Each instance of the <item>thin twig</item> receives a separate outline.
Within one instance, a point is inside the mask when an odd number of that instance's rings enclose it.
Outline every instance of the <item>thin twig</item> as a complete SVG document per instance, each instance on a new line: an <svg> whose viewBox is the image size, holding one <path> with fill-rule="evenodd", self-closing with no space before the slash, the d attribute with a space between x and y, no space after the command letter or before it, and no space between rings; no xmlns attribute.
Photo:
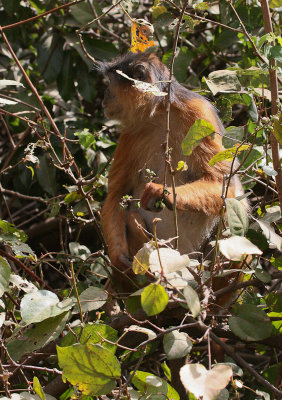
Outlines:
<svg viewBox="0 0 282 400"><path fill-rule="evenodd" d="M9 129L4 118L3 119L3 115L0 112L0 118L5 128L10 142L12 146L13 151L14 150L16 146L13 139Z"/></svg>
<svg viewBox="0 0 282 400"><path fill-rule="evenodd" d="M47 11L39 15L11 24L1 27L0 26L0 30L5 30L16 27L17 26L33 21L43 17L47 15L55 12L61 9L67 8L80 3L84 1L85 0L75 0L75 1L65 4L62 5Z"/></svg>
<svg viewBox="0 0 282 400"><path fill-rule="evenodd" d="M81 305L78 291L76 283L76 279L74 271L73 262L70 262L71 271L72 279L75 295L76 297L79 310L81 323L83 323L83 314Z"/></svg>
<svg viewBox="0 0 282 400"><path fill-rule="evenodd" d="M220 26L226 29L239 33L244 33L242 30L235 28L210 19L208 19L205 17L199 16L186 11L185 12L184 14L196 19L197 19L203 22L207 22L212 24L215 25ZM167 2L172 6L179 11L182 9L179 7L170 0L164 0Z"/></svg>
<svg viewBox="0 0 282 400"><path fill-rule="evenodd" d="M26 271L29 276L39 283L44 287L53 292L55 291L46 283L40 278L29 268L21 261L17 258L10 254L0 249L0 253L2 256L7 258L14 262L14 263L22 269Z"/></svg>
<svg viewBox="0 0 282 400"><path fill-rule="evenodd" d="M173 47L171 60L169 70L168 90L168 94L166 104L166 111L167 119L166 124L165 157L164 183L164 191L166 188L166 183L167 167L170 166L170 173L173 174L171 163L171 157L169 148L170 126L170 119L171 97L171 89L174 63L176 55L177 47L181 24L184 14L186 8L189 0L185 0L183 7L180 14L179 19L176 30ZM175 235L176 239L175 240L175 247L178 248L178 227L177 218L176 199L175 182L172 178L173 196L173 211L174 215Z"/></svg>
<svg viewBox="0 0 282 400"><path fill-rule="evenodd" d="M4 32L2 27L0 27L0 31L8 49L19 68L21 72L28 84L39 103L43 111L48 119L56 134L56 135L60 137L61 135L59 130L51 115L48 110L37 91L36 87L35 87L26 73L20 62L18 58L14 52Z"/></svg>
<svg viewBox="0 0 282 400"><path fill-rule="evenodd" d="M281 214L282 212L282 173L279 154L279 145L277 141L272 132L271 132L270 136L270 140L272 152L273 166L277 174L275 178L280 206ZM271 94L271 111L272 115L277 115L278 111L279 98L278 91L278 79L276 67L276 61L271 57L269 65L270 86ZM268 2L265 0L260 0L261 4L262 12L264 23L266 33L272 33L273 31L270 13ZM274 43L271 44L274 45Z"/></svg>

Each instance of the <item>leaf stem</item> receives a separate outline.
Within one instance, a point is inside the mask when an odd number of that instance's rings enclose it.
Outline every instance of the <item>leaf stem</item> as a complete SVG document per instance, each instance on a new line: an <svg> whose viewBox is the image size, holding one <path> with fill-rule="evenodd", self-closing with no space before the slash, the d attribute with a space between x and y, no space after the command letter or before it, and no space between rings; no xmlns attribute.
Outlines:
<svg viewBox="0 0 282 400"><path fill-rule="evenodd" d="M81 304L79 297L79 295L76 283L76 279L74 271L73 262L70 262L71 272L72 278L75 294L77 300L80 316L81 324L83 321L83 314Z"/></svg>

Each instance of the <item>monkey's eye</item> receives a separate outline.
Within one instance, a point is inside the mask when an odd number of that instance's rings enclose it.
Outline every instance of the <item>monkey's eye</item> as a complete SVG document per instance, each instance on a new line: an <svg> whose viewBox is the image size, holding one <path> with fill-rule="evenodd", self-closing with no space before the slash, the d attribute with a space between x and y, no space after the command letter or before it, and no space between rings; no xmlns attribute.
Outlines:
<svg viewBox="0 0 282 400"><path fill-rule="evenodd" d="M145 66L141 64L139 64L135 66L133 70L133 79L139 80L141 81L145 81L147 78L147 70Z"/></svg>

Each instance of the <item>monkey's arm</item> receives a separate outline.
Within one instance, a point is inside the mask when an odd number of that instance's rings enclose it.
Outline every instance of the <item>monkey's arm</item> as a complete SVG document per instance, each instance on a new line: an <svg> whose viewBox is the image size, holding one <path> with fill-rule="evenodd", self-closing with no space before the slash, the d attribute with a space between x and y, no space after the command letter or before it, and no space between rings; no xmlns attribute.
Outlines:
<svg viewBox="0 0 282 400"><path fill-rule="evenodd" d="M220 138L213 140L210 138L205 138L197 148L193 152L189 160L188 167L198 175L201 171L201 177L193 182L177 186L176 189L176 206L179 211L201 211L208 215L218 215L223 205L222 192L223 176L229 172L229 164L225 162L218 163L212 167L208 164L213 155L222 150ZM168 188L168 194L163 193L163 185L151 182L145 186L141 201L142 207L149 210L156 211L154 206L157 200L162 199L167 207L173 209L173 199L172 188ZM228 197L234 197L234 190L231 185L228 192Z"/></svg>
<svg viewBox="0 0 282 400"><path fill-rule="evenodd" d="M219 215L221 209L223 204L222 195L222 182L211 180L204 178L194 182L176 187L176 206L179 211L201 211L208 215ZM173 199L172 188L168 188L169 194L163 196L163 185L150 182L145 187L141 200L141 204L143 208L153 211L157 211L154 206L157 200L163 199L164 203L169 209L173 209ZM229 196L233 197L233 188L229 188Z"/></svg>

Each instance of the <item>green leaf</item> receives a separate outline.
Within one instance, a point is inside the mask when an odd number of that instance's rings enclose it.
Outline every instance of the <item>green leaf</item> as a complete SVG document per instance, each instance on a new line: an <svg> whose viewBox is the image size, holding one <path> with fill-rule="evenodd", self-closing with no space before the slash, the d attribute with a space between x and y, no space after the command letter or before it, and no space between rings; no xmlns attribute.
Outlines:
<svg viewBox="0 0 282 400"><path fill-rule="evenodd" d="M50 163L49 159L46 154L44 156L40 156L38 157L39 159L40 167L36 169L36 173L38 181L43 190L49 194L49 195L54 196L56 195L56 168L52 167Z"/></svg>
<svg viewBox="0 0 282 400"><path fill-rule="evenodd" d="M52 34L48 32L39 40L37 58L39 71L41 72L46 83L51 83L55 81L59 75L63 64L63 49L64 41L62 37L58 34Z"/></svg>
<svg viewBox="0 0 282 400"><path fill-rule="evenodd" d="M244 207L241 203L241 202L233 198L229 198L231 199L226 199L226 211L228 222L229 227L232 235L235 236L245 236L249 226L248 217L247 213Z"/></svg>
<svg viewBox="0 0 282 400"><path fill-rule="evenodd" d="M105 291L97 287L91 286L90 286L80 294L79 298L81 304L82 312L86 312L99 309L100 308L104 305L108 297ZM77 303L74 309L74 312L79 312L78 306Z"/></svg>
<svg viewBox="0 0 282 400"><path fill-rule="evenodd" d="M267 283L271 282L272 278L270 274L265 271L260 264L256 267L255 271L256 277L260 280L265 283Z"/></svg>
<svg viewBox="0 0 282 400"><path fill-rule="evenodd" d="M179 82L184 82L187 77L188 68L191 64L191 62L193 58L193 54L189 48L183 46L179 51L175 59L174 68L174 75Z"/></svg>
<svg viewBox="0 0 282 400"><path fill-rule="evenodd" d="M89 102L93 102L97 97L97 91L96 87L97 81L96 76L93 75L93 71L89 71L87 66L86 63L82 62L82 60L78 60L80 61L77 63L76 69L77 75L76 73L77 88L79 92L85 101Z"/></svg>
<svg viewBox="0 0 282 400"><path fill-rule="evenodd" d="M77 385L79 390L85 395L90 395L99 396L110 392L116 387L116 380L121 376L121 369L117 358L108 350L97 344L77 344L67 347L57 347L59 365L63 370L63 374L72 385Z"/></svg>
<svg viewBox="0 0 282 400"><path fill-rule="evenodd" d="M7 260L1 256L0 257L0 298L8 288L9 286L9 281L11 273L11 268Z"/></svg>
<svg viewBox="0 0 282 400"><path fill-rule="evenodd" d="M167 359L170 360L176 359L184 357L188 354L189 354L191 350L193 345L187 333L183 332L179 332L178 330L175 330L164 335L163 344L164 349L167 356Z"/></svg>
<svg viewBox="0 0 282 400"><path fill-rule="evenodd" d="M222 143L225 148L227 149L233 147L234 147L235 144L240 144L243 139L244 135L244 127L242 126L237 127L233 126L231 126L227 128L225 133L222 139Z"/></svg>
<svg viewBox="0 0 282 400"><path fill-rule="evenodd" d="M278 45L271 47L270 51L270 55L280 64L282 64L282 47L281 45Z"/></svg>
<svg viewBox="0 0 282 400"><path fill-rule="evenodd" d="M269 87L270 83L269 78L269 74L267 69L263 69L259 67L251 66L253 67L247 68L249 69L234 68L232 69L236 71L238 79L243 87L256 87L254 88L263 87Z"/></svg>
<svg viewBox="0 0 282 400"><path fill-rule="evenodd" d="M23 322L26 325L39 322L51 317L54 317L63 313L64 313L70 309L72 305L72 300L68 299L62 302L60 302L56 294L47 290L38 290L38 291L24 295L23 300L22 298L20 309Z"/></svg>
<svg viewBox="0 0 282 400"><path fill-rule="evenodd" d="M79 138L79 144L80 144L86 149L87 149L93 144L97 141L96 140L95 136L91 133L90 133L88 128L84 128L84 130L82 131L76 132L73 134Z"/></svg>
<svg viewBox="0 0 282 400"><path fill-rule="evenodd" d="M82 197L82 196L78 191L74 191L72 192L67 194L64 198L64 202L68 205L71 203L81 199Z"/></svg>
<svg viewBox="0 0 282 400"><path fill-rule="evenodd" d="M172 400L181 400L177 392L164 380L150 373L137 370L132 378L132 382L141 394L151 395L148 397L153 400L162 400L165 398Z"/></svg>
<svg viewBox="0 0 282 400"><path fill-rule="evenodd" d="M25 243L28 237L27 234L23 231L16 228L15 225L8 222L0 219L0 238L2 238L2 234L1 231L5 234L10 234L19 239L21 241Z"/></svg>
<svg viewBox="0 0 282 400"><path fill-rule="evenodd" d="M188 286L184 288L183 293L185 299L189 309L191 312L194 318L198 316L200 312L201 308L199 298L197 293L192 287L188 285Z"/></svg>
<svg viewBox="0 0 282 400"><path fill-rule="evenodd" d="M141 295L141 303L142 307L148 316L150 316L158 314L164 310L168 303L169 298L167 293L163 287L161 285L157 284L150 284L149 286L145 287Z"/></svg>
<svg viewBox="0 0 282 400"><path fill-rule="evenodd" d="M215 131L214 127L210 123L203 119L199 119L195 121L195 122L190 128L186 136L183 140L181 144L183 154L187 156L191 154L193 149L197 146L198 146L201 140L206 137L212 135Z"/></svg>
<svg viewBox="0 0 282 400"><path fill-rule="evenodd" d="M31 171L32 179L34 178L34 170L31 166L27 166L25 167Z"/></svg>
<svg viewBox="0 0 282 400"><path fill-rule="evenodd" d="M87 3L89 2L84 2L73 6L71 9L71 14L78 23L77 27L78 26L83 26L85 25L93 19L93 13L89 4ZM95 24L91 25L89 26L95 26L93 25ZM93 3L92 1L89 3Z"/></svg>
<svg viewBox="0 0 282 400"><path fill-rule="evenodd" d="M62 68L60 73L57 79L57 84L59 92L62 97L65 101L71 100L73 97L75 93L75 89L74 80L75 72L73 64L73 54L69 51L64 51L63 54L63 59Z"/></svg>
<svg viewBox="0 0 282 400"><path fill-rule="evenodd" d="M270 0L269 3L269 7L272 8L278 8L282 7L282 0Z"/></svg>
<svg viewBox="0 0 282 400"><path fill-rule="evenodd" d="M243 151L248 149L249 147L249 145L243 145L239 147L239 148L235 146L233 147L218 153L214 156L212 158L209 162L209 165L212 166L216 164L218 162L225 161L223 160L231 161L235 158L234 157L241 153Z"/></svg>
<svg viewBox="0 0 282 400"><path fill-rule="evenodd" d="M236 316L229 317L229 326L231 331L242 340L251 341L257 341L262 340L270 336L272 331L272 324L270 319L269 319L264 311L251 304L244 304L239 309L238 315Z"/></svg>
<svg viewBox="0 0 282 400"><path fill-rule="evenodd" d="M32 249L25 243L24 243L17 238L16 233L12 234L14 235L6 235L4 234L0 235L0 240L2 240L5 244L9 245L16 256L21 257L34 256L34 253Z"/></svg>
<svg viewBox="0 0 282 400"><path fill-rule="evenodd" d="M45 400L46 398L45 394L41 385L37 377L35 377L37 376L33 377L33 388L34 392L38 395L41 400Z"/></svg>
<svg viewBox="0 0 282 400"><path fill-rule="evenodd" d="M76 333L79 338L79 343L84 344L88 343L89 344L99 344L113 353L115 353L117 346L112 344L116 342L118 338L118 332L112 328L108 325L97 323L89 323L84 326L81 333L81 327L77 327L73 328L74 333ZM62 348L63 347L70 346L76 343L76 338L70 331L62 340L60 344ZM113 343L111 343L103 340L107 340Z"/></svg>
<svg viewBox="0 0 282 400"><path fill-rule="evenodd" d="M20 333L16 331L9 340L7 346L10 356L16 361L20 359L24 354L33 352L35 350L42 348L50 342L57 339L65 327L65 325L69 317L69 312L67 312L52 318L47 319L35 325L31 325L25 329L20 328Z"/></svg>

